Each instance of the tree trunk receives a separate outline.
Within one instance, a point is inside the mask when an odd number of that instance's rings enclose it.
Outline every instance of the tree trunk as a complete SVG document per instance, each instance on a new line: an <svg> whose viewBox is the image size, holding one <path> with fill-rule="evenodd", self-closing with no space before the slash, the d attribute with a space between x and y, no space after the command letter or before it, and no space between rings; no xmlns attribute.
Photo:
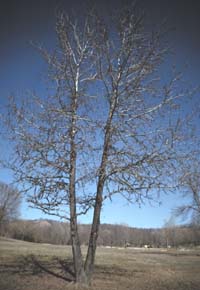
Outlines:
<svg viewBox="0 0 200 290"><path fill-rule="evenodd" d="M72 247L73 261L75 278L75 282L80 283L84 283L86 282L86 278L84 274L84 271L83 262L80 244L78 232L77 222L76 207L76 203L75 192L74 190L71 190L70 193L70 223L71 239ZM73 189L74 185L73 184L71 185L70 183L71 189L72 189Z"/></svg>
<svg viewBox="0 0 200 290"><path fill-rule="evenodd" d="M71 128L70 135L71 139L70 146L70 177L69 182L70 216L70 222L71 240L72 246L73 262L75 278L75 282L78 283L83 284L87 284L87 278L85 273L80 243L78 232L77 220L76 203L76 190L75 186L76 176L76 158L77 158L75 138L76 130L76 118L77 102L77 98L76 93L73 97L73 100L71 106L72 112Z"/></svg>
<svg viewBox="0 0 200 290"><path fill-rule="evenodd" d="M93 217L93 221L91 231L87 255L85 263L85 271L89 281L91 280L94 269L95 256L96 252L97 241L99 232L100 221L100 217L102 205L103 196L103 190L106 177L106 166L108 158L112 127L111 127L113 115L116 107L117 100L117 96L113 96L111 100L110 110L105 129L105 134L103 151L102 156L101 164L98 177L97 191L94 212Z"/></svg>
<svg viewBox="0 0 200 290"><path fill-rule="evenodd" d="M77 283L81 283L86 284L87 282L83 264L83 260L81 250L78 233L77 228L77 223L76 225L72 219L70 223L71 229L71 237L72 247L73 261L75 278L75 282Z"/></svg>
<svg viewBox="0 0 200 290"><path fill-rule="evenodd" d="M70 179L69 189L70 203L70 223L71 239L72 247L73 261L75 278L75 282L78 283L83 284L87 284L87 278L85 274L82 255L79 237L78 232L77 220L76 205L75 181L76 163L76 158L75 143L74 145L72 141L71 151L71 155L70 158L71 158Z"/></svg>
<svg viewBox="0 0 200 290"><path fill-rule="evenodd" d="M84 284L88 284L87 278L84 269L83 261L80 243L78 232L77 222L76 205L75 187L75 183L73 182L74 176L74 170L71 171L72 175L70 181L70 223L71 239L72 247L73 261L75 278L75 282L77 283Z"/></svg>
<svg viewBox="0 0 200 290"><path fill-rule="evenodd" d="M113 98L111 105L109 114L107 122L105 129L105 134L104 145L101 163L98 178L97 190L94 210L92 227L90 236L89 243L86 260L85 263L85 271L89 281L91 280L94 269L95 256L96 252L97 241L99 232L100 221L100 217L102 205L103 197L103 190L106 177L106 166L108 158L108 154L111 136L111 126L113 115L115 109L116 103L116 98Z"/></svg>
<svg viewBox="0 0 200 290"><path fill-rule="evenodd" d="M100 184L99 182L97 193L94 212L93 219L93 221L91 231L89 242L87 255L85 263L85 271L88 278L89 283L90 283L94 269L95 256L96 252L96 247L99 230L100 222L100 216L102 204L102 200L103 184L103 180Z"/></svg>

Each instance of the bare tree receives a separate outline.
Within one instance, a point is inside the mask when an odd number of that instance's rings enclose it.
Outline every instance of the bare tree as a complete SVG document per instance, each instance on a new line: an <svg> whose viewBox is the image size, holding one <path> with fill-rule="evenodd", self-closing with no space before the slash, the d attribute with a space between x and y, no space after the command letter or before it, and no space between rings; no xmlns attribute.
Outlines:
<svg viewBox="0 0 200 290"><path fill-rule="evenodd" d="M173 248L176 244L176 232L175 217L172 215L169 219L165 221L163 227L163 231L165 242L164 244L166 248L173 246Z"/></svg>
<svg viewBox="0 0 200 290"><path fill-rule="evenodd" d="M5 224L11 220L12 220L18 217L21 203L21 195L17 189L11 186L4 183L0 182L0 232Z"/></svg>
<svg viewBox="0 0 200 290"><path fill-rule="evenodd" d="M190 217L192 222L195 223L200 224L200 181L199 152L194 152L192 157L190 160L183 164L181 172L180 181L180 190L184 199L187 199L184 204L175 209L175 214L178 216L183 216L181 217L186 218Z"/></svg>
<svg viewBox="0 0 200 290"><path fill-rule="evenodd" d="M178 91L177 82L180 76L176 74L165 85L158 75L158 70L168 50L161 38L162 33L147 33L143 27L143 17L137 13L135 7L125 7L111 22L98 16L94 9L90 10L86 17L82 17L79 22L71 18L64 13L59 14L56 25L58 41L57 49L51 54L42 47L37 48L49 65L48 76L50 80L49 95L41 98L33 94L22 103L11 100L9 122L10 136L15 149L11 165L17 181L24 185L24 191L33 207L40 209L44 212L69 220L71 229L71 239L76 283L90 283L94 267L95 255L100 222L100 216L103 202L117 194L121 194L127 201L141 204L147 199L151 201L157 198L160 193L175 186L174 178L179 154L179 147L182 140L182 123L176 113L185 96ZM93 219L85 263L82 257L77 222L78 217L82 214L86 214L89 210L93 210Z"/></svg>

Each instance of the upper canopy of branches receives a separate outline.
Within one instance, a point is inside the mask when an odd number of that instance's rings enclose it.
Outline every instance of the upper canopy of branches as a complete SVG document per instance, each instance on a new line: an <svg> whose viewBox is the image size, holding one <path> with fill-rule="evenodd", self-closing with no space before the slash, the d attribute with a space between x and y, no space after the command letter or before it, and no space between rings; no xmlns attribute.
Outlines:
<svg viewBox="0 0 200 290"><path fill-rule="evenodd" d="M24 184L24 191L28 193L28 200L36 207L47 213L67 217L65 210L69 203L69 186L71 174L71 160L75 160L76 165L75 184L77 195L78 214L86 213L94 204L95 196L94 184L101 175L104 185L103 200L118 193L124 196L128 201L141 203L146 199L152 200L156 192L167 190L176 186L175 175L179 158L184 158L187 152L181 143L187 137L183 128L185 118L184 113L178 113L180 105L187 97L179 90L177 84L181 75L174 73L164 82L159 72L159 68L167 52L167 46L162 44L161 33L147 33L143 28L143 17L130 8L126 12L122 11L115 18L115 23L101 17L93 9L88 12L87 16L79 21L71 18L64 13L59 14L56 25L57 45L53 55L39 45L39 50L49 66L48 76L50 80L49 96L39 97L33 94L22 103L12 101L10 105L9 123L10 136L15 145L14 158L10 164L16 175L16 181Z"/></svg>

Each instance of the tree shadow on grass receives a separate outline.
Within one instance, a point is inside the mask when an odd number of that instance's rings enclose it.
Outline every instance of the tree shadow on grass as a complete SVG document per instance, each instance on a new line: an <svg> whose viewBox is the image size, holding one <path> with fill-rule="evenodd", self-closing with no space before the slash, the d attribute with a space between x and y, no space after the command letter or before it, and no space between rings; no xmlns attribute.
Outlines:
<svg viewBox="0 0 200 290"><path fill-rule="evenodd" d="M72 265L71 261L63 260L56 258L57 259L53 259L52 263L50 262L46 262L46 263L39 260L34 256L31 256L31 261L36 271L39 271L47 273L56 277L64 280L68 282L70 282L74 281L74 277L75 277L74 273L72 270Z"/></svg>
<svg viewBox="0 0 200 290"><path fill-rule="evenodd" d="M60 279L64 280L68 282L74 282L75 275L74 274L73 270L72 261L71 260L67 260L56 258L43 257L39 257L34 255L29 255L27 256L22 256L18 257L15 261L2 263L0 265L0 275L4 273L12 275L14 274L23 275L38 275L36 276L42 275L46 273Z"/></svg>

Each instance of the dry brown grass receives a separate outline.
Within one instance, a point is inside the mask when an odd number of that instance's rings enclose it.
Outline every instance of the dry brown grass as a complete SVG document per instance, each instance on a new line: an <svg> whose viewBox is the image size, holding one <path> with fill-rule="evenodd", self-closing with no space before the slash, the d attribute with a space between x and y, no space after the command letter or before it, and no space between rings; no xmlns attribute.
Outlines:
<svg viewBox="0 0 200 290"><path fill-rule="evenodd" d="M200 290L200 251L187 251L154 249L140 250L133 249L99 248L97 252L96 267L93 282L89 290L122 290L126 289L135 290ZM72 269L71 264L71 247L29 243L6 239L0 239L0 290L51 290L76 289L73 283L69 281L74 277L71 274ZM65 271L66 267L69 271Z"/></svg>

